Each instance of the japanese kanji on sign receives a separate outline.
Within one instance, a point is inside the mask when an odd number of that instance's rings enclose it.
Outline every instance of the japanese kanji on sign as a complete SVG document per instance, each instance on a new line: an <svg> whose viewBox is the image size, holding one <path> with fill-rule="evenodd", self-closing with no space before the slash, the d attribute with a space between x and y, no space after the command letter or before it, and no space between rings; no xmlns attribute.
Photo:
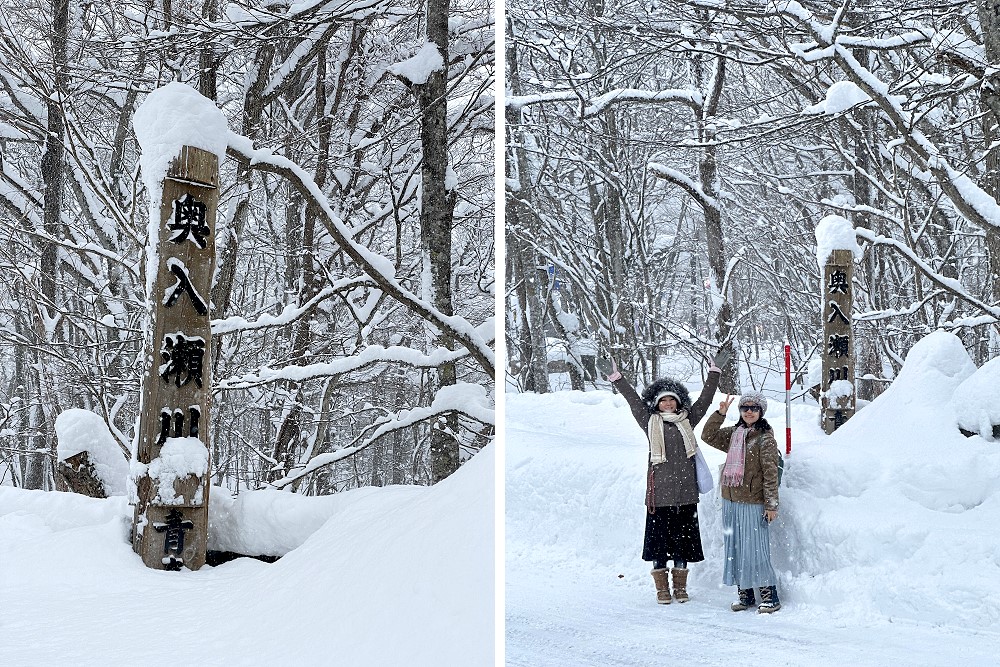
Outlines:
<svg viewBox="0 0 1000 667"><path fill-rule="evenodd" d="M854 414L856 407L854 384L854 338L851 324L853 255L850 250L836 249L831 252L824 269L823 298L823 318L824 326L822 351L823 365L821 403L821 420L825 432L831 433Z"/></svg>
<svg viewBox="0 0 1000 667"><path fill-rule="evenodd" d="M145 269L154 272L149 295L151 326L143 383L136 470L137 500L133 530L133 547L148 567L167 570L198 569L206 559L210 475L209 438L211 374L210 289L215 263L215 221L218 199L218 155L185 145L170 167L163 182L158 238L150 238L156 265Z"/></svg>

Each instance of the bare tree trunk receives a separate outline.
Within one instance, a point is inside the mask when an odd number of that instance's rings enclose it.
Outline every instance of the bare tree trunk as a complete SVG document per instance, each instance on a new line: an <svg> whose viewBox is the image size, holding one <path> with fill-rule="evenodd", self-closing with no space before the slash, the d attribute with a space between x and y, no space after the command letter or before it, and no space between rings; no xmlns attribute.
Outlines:
<svg viewBox="0 0 1000 667"><path fill-rule="evenodd" d="M221 60L211 40L206 40L199 50L199 66L198 89L203 96L214 101L217 99L217 71ZM213 22L219 18L218 5L218 0L205 0L202 10L202 18Z"/></svg>
<svg viewBox="0 0 1000 667"><path fill-rule="evenodd" d="M699 89L707 88L698 127L699 141L705 147L699 161L699 179L702 190L711 200L718 201L718 148L713 145L715 138L714 121L726 76L726 60L717 56L712 74L707 84L702 81L704 75L699 63L694 64L696 84ZM731 324L734 320L733 295L723 291L727 264L727 254L722 229L722 212L718 205L703 207L707 241L707 253L714 280L723 300L716 317L716 338L725 350L734 351L735 335ZM733 354L724 368L720 379L719 390L738 395L740 386L737 354Z"/></svg>
<svg viewBox="0 0 1000 667"><path fill-rule="evenodd" d="M237 169L234 190L239 193L232 215L223 229L218 248L218 268L211 299L214 309L213 316L219 318L229 314L236 274L239 243L246 223L250 216L250 206L253 172L249 164L240 164ZM259 137L262 119L266 104L263 99L263 92L267 85L275 54L274 42L263 42L254 63L257 76L249 86L245 94L243 111L242 134L252 139ZM223 356L216 348L212 357L218 362ZM219 336L215 345L220 345L224 338Z"/></svg>
<svg viewBox="0 0 1000 667"><path fill-rule="evenodd" d="M523 239L531 236L537 227L534 217L527 204L531 196L531 185L520 112L509 107L506 111L507 147L505 165L507 179L518 182L516 192L508 191L505 221L507 252L520 309L520 321L517 327L520 361L528 367L523 369L526 390L541 393L549 392L541 287L536 275L537 255ZM507 63L510 69L509 85L513 94L518 94L520 87L519 71L512 39L508 43Z"/></svg>
<svg viewBox="0 0 1000 667"><path fill-rule="evenodd" d="M982 28L987 64L987 79L980 88L980 97L983 114L983 137L986 150L985 167L979 185L996 200L1000 191L1000 148L996 145L1000 135L1000 76L996 68L1000 60L1000 0L979 0L978 5L978 14ZM989 262L989 278L988 295L992 305L1000 304L1000 235L991 230L986 230L986 249ZM1000 354L1000 336L994 323L990 329L988 348L982 356L987 359Z"/></svg>
<svg viewBox="0 0 1000 667"><path fill-rule="evenodd" d="M37 317L51 320L58 315L57 289L58 277L57 256L57 240L63 237L62 204L65 176L65 122L62 104L67 88L67 51L69 8L69 0L52 0L53 20L51 33L54 91L47 103L47 132L44 152L41 161L41 171L44 187L43 226L47 239L42 242L39 277L42 299ZM29 454L24 487L31 489L44 489L46 452L49 448L47 434L52 430L46 422L44 408L45 383L38 381L37 404L32 410L32 426L37 429L33 453ZM45 341L46 329L38 321L35 328L41 341ZM52 330L52 338L58 338L58 327Z"/></svg>
<svg viewBox="0 0 1000 667"><path fill-rule="evenodd" d="M298 304L305 304L318 293L315 247L316 225L319 213L313 205L307 205L302 215L301 250L297 254L301 264L293 267L288 282L290 287L298 286ZM317 163L314 180L321 189L326 183L331 124L325 113L327 97L326 92L326 49L324 45L318 52L315 88L315 110L319 126ZM287 473L295 463L296 445L301 441L303 426L300 422L303 417L302 402L304 398L300 383L291 383L290 390L295 392L295 401L279 428L275 449L275 458L284 464L284 471L274 471L274 479ZM290 355L292 364L309 364L309 354L312 342L311 318L306 317L299 320L293 327L293 337ZM288 224L297 227L300 207L289 207ZM301 202L301 197L293 191L289 196L292 201Z"/></svg>
<svg viewBox="0 0 1000 667"><path fill-rule="evenodd" d="M518 326L520 358L528 366L524 371L526 390L538 393L548 393L549 389L543 313L544 309L538 277L536 253L517 235L524 229L521 212L525 208L518 197L512 197L506 209L508 231L507 238L507 254L513 270L512 275L517 286L515 290L519 303L520 319Z"/></svg>
<svg viewBox="0 0 1000 667"><path fill-rule="evenodd" d="M431 302L437 310L446 315L453 315L451 279L452 275L452 241L451 230L456 197L455 191L448 187L448 166L447 87L448 79L449 41L448 24L450 13L450 0L428 0L426 10L427 41L436 46L443 60L442 68L431 73L426 82L415 86L421 117L421 201L420 214L421 244L425 259L429 263L431 283L430 288ZM430 448L432 479L435 483L447 477L459 468L459 444L455 436L458 431L457 417L450 414L443 423L439 422L432 426ZM438 388L454 385L457 380L455 362L447 362L437 369ZM438 335L436 343L450 349L455 345L447 335Z"/></svg>

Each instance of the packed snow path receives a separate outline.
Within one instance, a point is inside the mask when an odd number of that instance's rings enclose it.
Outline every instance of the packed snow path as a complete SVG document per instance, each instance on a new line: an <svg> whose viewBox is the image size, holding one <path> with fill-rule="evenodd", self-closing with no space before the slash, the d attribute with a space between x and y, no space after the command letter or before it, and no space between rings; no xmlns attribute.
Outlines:
<svg viewBox="0 0 1000 667"><path fill-rule="evenodd" d="M946 333L914 349L892 390L867 407L834 436L825 437L816 425L817 407L795 404L791 418L797 439L781 488L782 510L772 532L773 559L781 581L782 610L770 616L728 610L736 589L721 586L722 529L717 490L702 496L699 510L706 561L691 566L689 604L656 605L649 564L641 561L646 444L622 398L606 391L508 395L506 413L506 661L510 666L711 665L889 665L905 660L907 665L996 665L1000 636L1000 539L995 528L1000 504L1000 449L997 444L958 435L945 410L952 391L974 369ZM775 400L766 415L783 443L784 408ZM706 457L714 471L725 456L706 447ZM932 421L924 420L930 400L939 401Z"/></svg>

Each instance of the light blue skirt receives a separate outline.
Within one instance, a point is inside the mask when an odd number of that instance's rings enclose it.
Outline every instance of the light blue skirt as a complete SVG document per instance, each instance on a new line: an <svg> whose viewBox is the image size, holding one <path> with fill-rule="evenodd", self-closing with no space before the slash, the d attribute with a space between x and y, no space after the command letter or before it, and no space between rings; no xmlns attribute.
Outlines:
<svg viewBox="0 0 1000 667"><path fill-rule="evenodd" d="M764 505L730 501L723 497L724 549L724 567L723 584L728 585L735 585L742 589L777 585L778 581L770 561L769 532L769 525L764 517Z"/></svg>

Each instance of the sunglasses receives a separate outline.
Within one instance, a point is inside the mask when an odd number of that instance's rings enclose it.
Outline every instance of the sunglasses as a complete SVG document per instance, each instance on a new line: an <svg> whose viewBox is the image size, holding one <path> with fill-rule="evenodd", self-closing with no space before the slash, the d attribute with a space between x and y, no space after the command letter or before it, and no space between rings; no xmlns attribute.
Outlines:
<svg viewBox="0 0 1000 667"><path fill-rule="evenodd" d="M763 410L760 406L756 405L746 405L738 407L741 412L746 412L759 413Z"/></svg>

